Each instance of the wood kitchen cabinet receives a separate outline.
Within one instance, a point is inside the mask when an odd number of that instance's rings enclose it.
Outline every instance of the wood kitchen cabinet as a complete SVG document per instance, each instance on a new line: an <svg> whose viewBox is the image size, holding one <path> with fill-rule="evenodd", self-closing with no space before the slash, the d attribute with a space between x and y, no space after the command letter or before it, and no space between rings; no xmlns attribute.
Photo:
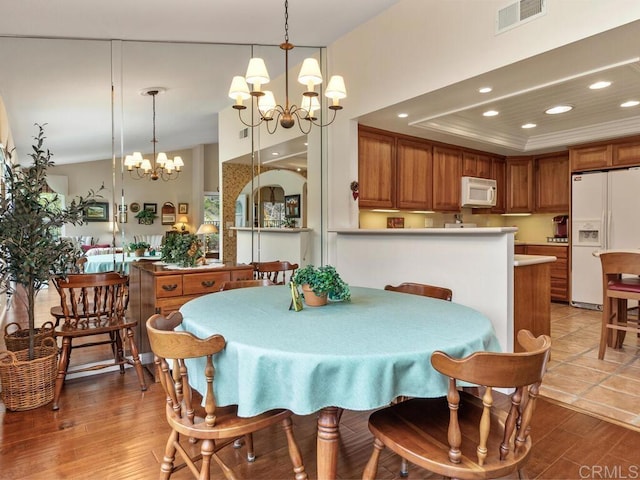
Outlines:
<svg viewBox="0 0 640 480"><path fill-rule="evenodd" d="M526 329L532 332L534 336L545 335L550 335L550 288L549 275L551 262L514 267L514 352L522 352L523 348L517 343L517 332L522 329Z"/></svg>
<svg viewBox="0 0 640 480"><path fill-rule="evenodd" d="M533 212L534 205L533 194L534 181L533 160L531 157L515 157L507 159L506 166L506 213L529 213Z"/></svg>
<svg viewBox="0 0 640 480"><path fill-rule="evenodd" d="M550 293L551 300L569 302L569 279L568 256L568 245L517 245L515 248L515 254L541 255L546 256L553 256L558 259L550 265L551 289Z"/></svg>
<svg viewBox="0 0 640 480"><path fill-rule="evenodd" d="M358 134L358 168L359 190L359 208L395 208L396 180L396 138L392 133L387 134L379 130L360 126Z"/></svg>
<svg viewBox="0 0 640 480"><path fill-rule="evenodd" d="M440 146L433 146L433 209L436 211L449 211L460 212L461 188L462 166L462 150Z"/></svg>
<svg viewBox="0 0 640 480"><path fill-rule="evenodd" d="M640 164L640 141L636 141L632 142L629 142L617 144L613 144L612 149L612 157L611 162L614 167L625 166L636 166Z"/></svg>
<svg viewBox="0 0 640 480"><path fill-rule="evenodd" d="M611 165L612 151L612 146L611 144L586 147L574 148L569 149L571 172L587 171L589 170L605 168Z"/></svg>
<svg viewBox="0 0 640 480"><path fill-rule="evenodd" d="M186 302L205 294L218 292L225 281L238 280L247 280L253 278L253 265L202 267L190 269L171 270L154 262L134 262L130 264L129 283L129 303L127 315L130 315L138 321L136 336L143 364L148 364L153 362L146 329L146 320L156 313L166 315L173 311L177 310Z"/></svg>
<svg viewBox="0 0 640 480"><path fill-rule="evenodd" d="M469 176L483 178L492 178L492 158L488 155L475 153L463 151L462 170L462 176Z"/></svg>
<svg viewBox="0 0 640 480"><path fill-rule="evenodd" d="M534 182L535 186L535 212L540 213L545 213L568 212L570 207L570 179L569 156L568 152L565 152L548 156L534 158L535 176Z"/></svg>
<svg viewBox="0 0 640 480"><path fill-rule="evenodd" d="M432 185L433 169L432 148L431 144L398 138L396 146L397 159L396 164L397 179L396 190L396 207L402 209L425 210L432 210L433 189Z"/></svg>

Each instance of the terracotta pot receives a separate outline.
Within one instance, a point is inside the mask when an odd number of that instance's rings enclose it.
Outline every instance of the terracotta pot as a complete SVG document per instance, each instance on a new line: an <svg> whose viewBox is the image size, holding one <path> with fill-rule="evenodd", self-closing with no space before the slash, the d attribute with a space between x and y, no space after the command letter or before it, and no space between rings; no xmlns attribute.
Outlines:
<svg viewBox="0 0 640 480"><path fill-rule="evenodd" d="M304 296L304 300L306 305L312 307L323 306L327 304L327 294L319 296L315 294L308 284L303 284L302 288Z"/></svg>
<svg viewBox="0 0 640 480"><path fill-rule="evenodd" d="M136 249L135 252L134 251L136 257L143 257L146 250L147 249L142 248L140 249Z"/></svg>

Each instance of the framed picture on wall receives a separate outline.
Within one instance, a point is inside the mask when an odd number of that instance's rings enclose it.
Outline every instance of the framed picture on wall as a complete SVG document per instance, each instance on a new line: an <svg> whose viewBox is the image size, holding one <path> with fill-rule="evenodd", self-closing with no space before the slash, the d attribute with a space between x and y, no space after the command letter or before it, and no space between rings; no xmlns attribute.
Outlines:
<svg viewBox="0 0 640 480"><path fill-rule="evenodd" d="M143 209L146 210L152 211L153 213L157 213L157 203L144 203L143 205Z"/></svg>
<svg viewBox="0 0 640 480"><path fill-rule="evenodd" d="M127 223L128 219L128 213L126 212L119 212L118 223Z"/></svg>
<svg viewBox="0 0 640 480"><path fill-rule="evenodd" d="M295 195L285 195L285 217L290 218L300 218L300 195L299 194Z"/></svg>
<svg viewBox="0 0 640 480"><path fill-rule="evenodd" d="M188 203L179 203L178 206L178 214L188 214Z"/></svg>
<svg viewBox="0 0 640 480"><path fill-rule="evenodd" d="M109 221L109 203L105 202L94 202L87 206L84 212L84 221L89 222L104 222Z"/></svg>

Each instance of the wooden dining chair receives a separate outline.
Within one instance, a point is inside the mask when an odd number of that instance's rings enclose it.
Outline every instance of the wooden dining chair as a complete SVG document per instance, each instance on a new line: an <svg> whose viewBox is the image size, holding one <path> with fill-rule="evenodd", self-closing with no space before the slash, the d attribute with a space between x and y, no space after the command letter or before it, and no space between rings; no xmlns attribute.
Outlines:
<svg viewBox="0 0 640 480"><path fill-rule="evenodd" d="M54 329L54 336L62 339L53 403L53 410L57 410L63 385L67 374L85 371L91 371L116 365L120 366L120 373L124 374L124 364L133 364L142 391L147 390L142 367L134 337L134 330L138 321L125 318L125 294L129 277L113 272L94 274L72 274L63 278L59 277L52 279L60 296L61 324ZM106 344L110 345L114 356L114 361L69 370L69 363L72 349L91 347ZM102 336L95 341L73 345L72 340L90 336ZM131 355L131 359L126 356L123 346L123 337L127 342Z"/></svg>
<svg viewBox="0 0 640 480"><path fill-rule="evenodd" d="M253 262L254 268L254 279L270 279L274 284L279 285L288 284L298 267L298 263L291 263L287 261L272 261L268 262Z"/></svg>
<svg viewBox="0 0 640 480"><path fill-rule="evenodd" d="M601 333L598 356L600 360L604 359L607 345L616 348L621 348L625 338L626 332L634 332L640 335L640 322L637 316L632 320L628 318L628 300L635 300L640 301L640 252L604 252L599 255L601 261L603 293L603 307Z"/></svg>
<svg viewBox="0 0 640 480"><path fill-rule="evenodd" d="M418 295L450 301L452 300L452 290L447 288L425 284L409 282L404 282L397 286L387 285L383 288L386 290L399 292Z"/></svg>
<svg viewBox="0 0 640 480"><path fill-rule="evenodd" d="M383 289L390 291L418 295L445 300L452 301L452 290L444 287L435 286L431 285L412 282L404 282L396 286L390 285L386 285ZM403 458L401 464L400 475L405 478L408 474L408 464L407 460ZM394 400L395 403L406 400L409 397L401 396Z"/></svg>
<svg viewBox="0 0 640 480"><path fill-rule="evenodd" d="M218 408L214 392L214 375L213 356L225 349L226 343L224 336L215 334L205 339L201 339L188 332L173 330L183 322L181 312L173 312L167 318L156 314L149 318L146 325L151 348L153 352L161 384L167 395L165 410L166 418L171 430L162 461L160 479L169 479L174 472L186 464L197 479L209 479L212 457L228 479L236 479L235 475L217 454L219 450L233 443L239 436L247 438L247 458L250 462L255 459L251 434L280 422L287 437L288 449L296 480L307 479L300 450L295 440L292 429L291 411L282 409L271 410L253 417L238 417L236 405ZM204 395L204 412L194 397L189 381L189 375L205 375L207 386ZM191 448L183 446L180 438L201 440L200 456L194 458L188 453ZM201 371L189 371L185 360L204 357L205 365ZM175 461L176 451L185 463L175 466ZM201 457L200 469L196 464Z"/></svg>
<svg viewBox="0 0 640 480"><path fill-rule="evenodd" d="M222 284L220 291L230 290L234 289L255 287L272 286L276 284L267 278L263 279L239 280L231 281L227 281Z"/></svg>
<svg viewBox="0 0 640 480"><path fill-rule="evenodd" d="M527 330L520 330L517 338L525 351L518 353L477 352L462 359L455 359L442 352L435 352L431 358L432 367L450 379L447 396L433 399L409 399L374 412L369 419L369 428L374 436L374 449L362 475L364 480L376 479L378 462L382 450L387 447L412 463L441 476L462 479L484 479L501 477L520 470L529 456L532 446L530 428L540 385L545 371L551 344L550 336L542 335L536 338ZM505 410L494 405L494 388L515 389ZM483 386L479 390L483 391L481 398L459 389L458 381Z"/></svg>

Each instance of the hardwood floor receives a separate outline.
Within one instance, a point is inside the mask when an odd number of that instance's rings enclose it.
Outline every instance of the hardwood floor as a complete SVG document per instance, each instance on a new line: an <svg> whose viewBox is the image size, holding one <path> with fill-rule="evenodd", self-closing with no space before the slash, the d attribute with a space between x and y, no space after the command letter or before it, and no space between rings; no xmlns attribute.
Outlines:
<svg viewBox="0 0 640 480"><path fill-rule="evenodd" d="M140 392L134 371L128 368L124 376L114 372L70 380L64 386L60 411L53 412L50 405L24 412L0 412L0 479L139 479L158 478L159 463L169 431L164 416L164 398L160 385L152 383L146 392ZM530 478L553 479L605 478L637 478L640 473L640 432L564 406L554 401L542 399L538 404L532 428L532 435L535 445L524 473ZM274 428L255 436L257 459L251 464L245 461L241 450L228 449L222 454L240 478L269 480L293 477L283 433L280 428ZM372 449L372 440L366 424L369 413L344 411L340 426L340 453L338 473L340 479L359 479ZM296 416L294 420L294 432L301 447L309 478L316 478L315 445L316 415ZM386 449L381 458L379 473L381 480L398 478L399 460ZM411 466L409 479L435 478L432 474ZM212 469L211 479L225 478L215 464ZM188 471L182 470L172 477L178 479L191 478Z"/></svg>

